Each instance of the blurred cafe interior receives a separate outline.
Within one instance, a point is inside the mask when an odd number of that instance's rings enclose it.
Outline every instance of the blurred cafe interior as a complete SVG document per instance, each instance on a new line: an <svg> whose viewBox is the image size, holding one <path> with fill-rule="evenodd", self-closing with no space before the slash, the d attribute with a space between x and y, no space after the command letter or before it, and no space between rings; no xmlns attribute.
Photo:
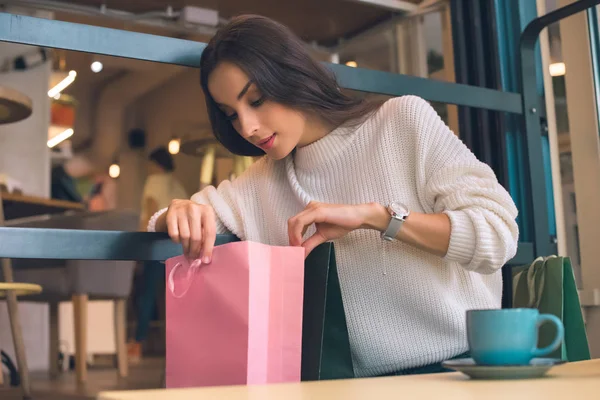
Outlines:
<svg viewBox="0 0 600 400"><path fill-rule="evenodd" d="M237 178L257 159L233 154L215 140L208 117L198 69L86 52L5 42L0 37L0 197L3 211L2 222L7 227L132 231L146 230L141 216L145 186L152 174L168 171L179 196L188 198L206 186ZM574 2L570 0L502 0L474 2L462 0L161 0L127 1L103 0L0 0L0 12L208 43L213 34L233 16L244 13L262 14L289 26L321 62L508 91L518 91L514 33L525 27L527 21ZM105 391L161 388L164 383L165 331L165 275L146 272L141 261L56 261L41 268L13 259L15 281L38 284L43 290L18 299L22 339L14 341L6 302L0 301L0 399L18 399L21 392L15 342L25 349L28 381L36 399L87 399ZM545 88L544 147L551 236L560 254L569 255L578 289L593 288L582 296L592 357L600 357L600 288L600 275L594 246L586 246L600 221L581 217L599 202L586 188L600 186L600 170L592 168L600 157L600 148L585 148L582 137L598 135L598 122L587 120L584 132L574 122L589 118L581 104L597 104L596 93L582 95L578 87L598 87L597 58L589 65L582 61L598 55L579 43L600 28L585 19L583 25L567 20L550 25L540 40L538 81ZM515 149L509 134L516 122L509 114L432 101L432 105L445 123L485 162L493 168L515 199L522 195L514 177L525 173L515 166ZM344 89L357 96L387 96Z"/></svg>

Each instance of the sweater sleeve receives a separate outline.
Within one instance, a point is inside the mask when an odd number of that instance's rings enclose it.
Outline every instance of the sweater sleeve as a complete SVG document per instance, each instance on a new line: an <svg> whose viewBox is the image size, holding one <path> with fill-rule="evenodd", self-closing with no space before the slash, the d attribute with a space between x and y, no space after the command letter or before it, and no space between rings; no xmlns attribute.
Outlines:
<svg viewBox="0 0 600 400"><path fill-rule="evenodd" d="M265 168L265 160L264 158L254 163L240 176L232 181L226 180L220 183L216 189L214 186L208 186L193 195L190 200L198 203L212 206L216 216L217 234L233 234L242 240L246 240L247 234L244 216L247 215L245 204L242 200L242 194L251 192L256 179L259 179Z"/></svg>
<svg viewBox="0 0 600 400"><path fill-rule="evenodd" d="M416 170L420 202L435 213L445 213L449 217L451 224L451 234L449 248L445 257L446 261L457 262L467 270L485 274L493 274L516 254L519 232L516 220L518 211L510 195L498 181L493 171L487 164L480 162L462 141L452 132L428 103L422 99L412 96L406 103L406 115L410 116L410 125L415 136L416 152Z"/></svg>
<svg viewBox="0 0 600 400"><path fill-rule="evenodd" d="M214 186L208 186L191 196L191 200L197 203L212 206L215 212L216 226L216 230L217 234L234 234L239 238L243 238L243 223L241 217L242 213L239 208L235 191L231 181L227 180L221 183L216 189Z"/></svg>

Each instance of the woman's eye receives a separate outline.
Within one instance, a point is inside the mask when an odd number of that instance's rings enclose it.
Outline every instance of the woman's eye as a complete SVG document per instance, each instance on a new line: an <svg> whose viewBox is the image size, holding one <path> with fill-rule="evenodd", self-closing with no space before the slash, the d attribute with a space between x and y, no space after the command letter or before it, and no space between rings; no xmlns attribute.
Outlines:
<svg viewBox="0 0 600 400"><path fill-rule="evenodd" d="M237 115L235 112L234 114L228 115L226 116L227 120L232 121L236 120L237 119Z"/></svg>
<svg viewBox="0 0 600 400"><path fill-rule="evenodd" d="M263 104L264 102L264 96L253 102L251 104L252 107L257 107Z"/></svg>

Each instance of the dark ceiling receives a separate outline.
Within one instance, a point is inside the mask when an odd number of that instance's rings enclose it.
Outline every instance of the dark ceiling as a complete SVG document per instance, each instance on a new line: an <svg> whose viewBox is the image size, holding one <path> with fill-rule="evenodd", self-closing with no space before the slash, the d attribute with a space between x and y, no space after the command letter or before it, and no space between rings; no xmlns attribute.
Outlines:
<svg viewBox="0 0 600 400"><path fill-rule="evenodd" d="M190 0L64 0L62 2L99 7L103 4L110 9L141 13L151 11L164 11L169 5L176 11L187 5L215 9L219 12L219 16L227 19L239 14L246 13L260 14L274 19L288 26L305 41L316 41L323 45L334 45L338 38L345 37L361 31L393 16L394 12L374 6L346 0ZM417 4L421 0L410 0L410 2Z"/></svg>

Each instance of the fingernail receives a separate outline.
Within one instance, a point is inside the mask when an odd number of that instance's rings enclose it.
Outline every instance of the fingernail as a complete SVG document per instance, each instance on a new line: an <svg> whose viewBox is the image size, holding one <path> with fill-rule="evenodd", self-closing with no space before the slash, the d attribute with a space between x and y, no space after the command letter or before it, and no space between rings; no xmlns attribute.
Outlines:
<svg viewBox="0 0 600 400"><path fill-rule="evenodd" d="M208 264L211 262L210 258L207 256L205 256L202 260L203 263Z"/></svg>

